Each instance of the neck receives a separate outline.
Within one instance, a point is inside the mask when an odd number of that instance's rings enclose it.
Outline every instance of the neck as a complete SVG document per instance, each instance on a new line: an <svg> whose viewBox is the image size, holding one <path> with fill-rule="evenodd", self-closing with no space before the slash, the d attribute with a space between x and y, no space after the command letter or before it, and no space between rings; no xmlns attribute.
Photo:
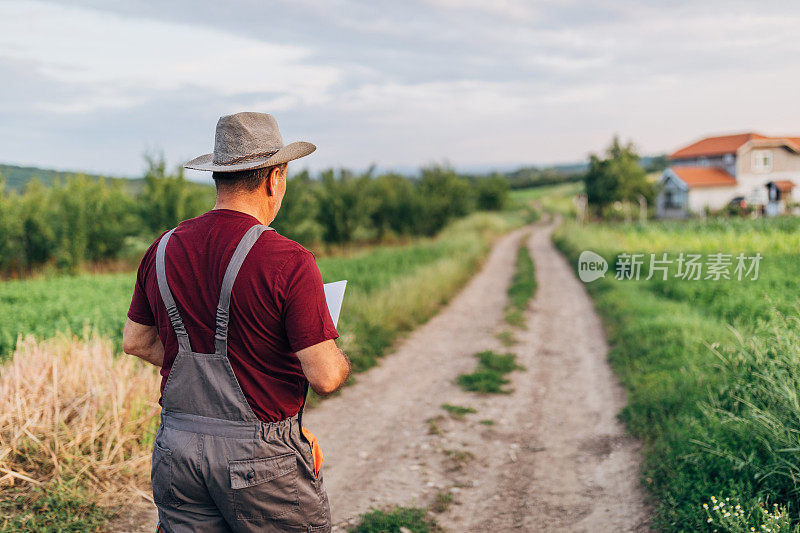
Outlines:
<svg viewBox="0 0 800 533"><path fill-rule="evenodd" d="M274 219L276 214L275 203L272 196L265 199L260 195L243 193L235 194L223 194L218 191L216 202L213 209L227 209L242 212L250 215L256 218L262 225L269 225Z"/></svg>

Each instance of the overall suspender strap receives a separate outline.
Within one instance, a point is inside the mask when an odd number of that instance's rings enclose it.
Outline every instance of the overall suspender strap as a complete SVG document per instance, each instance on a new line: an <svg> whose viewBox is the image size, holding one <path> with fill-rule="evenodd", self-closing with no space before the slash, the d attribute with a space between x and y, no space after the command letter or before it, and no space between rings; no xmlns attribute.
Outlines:
<svg viewBox="0 0 800 533"><path fill-rule="evenodd" d="M175 228L173 228L162 237L157 248L156 257L156 273L159 290L171 323L176 334L180 351L191 351L190 341L183 322L168 284L165 269L165 252L167 244Z"/></svg>
<svg viewBox="0 0 800 533"><path fill-rule="evenodd" d="M225 273L222 284L216 317L215 348L215 353L227 355L227 344L229 317L229 311L232 289L240 268L252 247L263 232L275 229L262 225L255 225L248 230L242 238L234 252Z"/></svg>

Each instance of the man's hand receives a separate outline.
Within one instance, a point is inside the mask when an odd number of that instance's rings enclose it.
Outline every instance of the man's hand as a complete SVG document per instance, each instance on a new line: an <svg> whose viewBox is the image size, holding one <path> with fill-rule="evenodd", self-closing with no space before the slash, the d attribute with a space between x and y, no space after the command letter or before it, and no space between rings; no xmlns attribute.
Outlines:
<svg viewBox="0 0 800 533"><path fill-rule="evenodd" d="M128 318L124 327L122 347L125 353L138 357L158 367L163 366L164 349L159 337L155 326L148 326L136 323Z"/></svg>
<svg viewBox="0 0 800 533"><path fill-rule="evenodd" d="M312 388L318 395L327 396L336 391L346 382L351 370L350 362L347 356L335 343L333 339L330 339L298 351L296 353L301 363L302 369Z"/></svg>

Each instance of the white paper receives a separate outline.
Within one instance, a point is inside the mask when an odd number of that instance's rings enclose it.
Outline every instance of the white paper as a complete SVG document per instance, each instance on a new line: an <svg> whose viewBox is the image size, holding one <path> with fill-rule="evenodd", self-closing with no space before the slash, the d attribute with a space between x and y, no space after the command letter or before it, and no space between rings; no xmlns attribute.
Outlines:
<svg viewBox="0 0 800 533"><path fill-rule="evenodd" d="M343 300L347 279L335 282L327 283L323 285L327 305L333 322L335 327L337 326Z"/></svg>

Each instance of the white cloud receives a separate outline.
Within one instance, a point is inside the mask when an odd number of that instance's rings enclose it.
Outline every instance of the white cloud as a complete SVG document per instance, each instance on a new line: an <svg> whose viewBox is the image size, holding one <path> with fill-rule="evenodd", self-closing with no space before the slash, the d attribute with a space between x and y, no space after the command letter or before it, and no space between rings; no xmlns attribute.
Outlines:
<svg viewBox="0 0 800 533"><path fill-rule="evenodd" d="M53 111L79 113L98 108L125 108L147 101L153 93L204 88L225 96L247 93L271 94L285 103L288 95L297 103L321 103L327 100L332 87L341 81L343 75L337 68L311 63L313 51L304 47L264 42L211 29L121 16L84 9L35 2L12 0L0 6L0 56L34 62L39 74L55 83L79 85L87 89L84 95L66 100L37 102L38 107Z"/></svg>
<svg viewBox="0 0 800 533"><path fill-rule="evenodd" d="M535 7L533 2L522 0L426 0L426 2L436 7L456 11L474 11L496 15L509 19L529 21L537 17L539 10Z"/></svg>

